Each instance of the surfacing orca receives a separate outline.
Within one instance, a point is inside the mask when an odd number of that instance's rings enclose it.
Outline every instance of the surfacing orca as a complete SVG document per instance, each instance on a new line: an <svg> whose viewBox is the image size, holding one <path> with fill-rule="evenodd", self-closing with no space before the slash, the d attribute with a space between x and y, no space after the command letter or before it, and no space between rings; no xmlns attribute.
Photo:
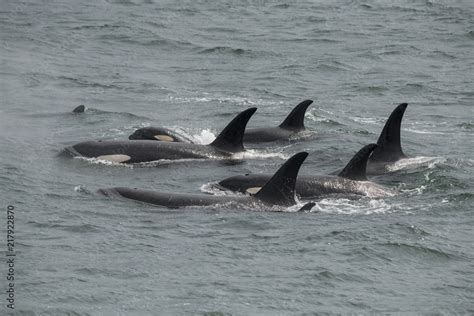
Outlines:
<svg viewBox="0 0 474 316"><path fill-rule="evenodd" d="M295 182L301 165L308 155L306 152L300 152L289 159L281 166L275 174L268 179L259 192L254 195L248 196L218 196L199 194L190 194L166 193L147 190L142 190L123 187L119 187L106 189L100 189L98 192L109 197L125 198L166 207L175 208L189 206L206 206L210 205L230 203L234 202L257 208L271 208L274 206L279 206L288 207L296 204L295 197ZM315 204L310 202L301 209L306 210Z"/></svg>
<svg viewBox="0 0 474 316"><path fill-rule="evenodd" d="M245 143L255 143L279 141L288 141L298 133L305 130L304 122L304 118L307 108L314 102L311 100L305 100L296 106L279 126L266 128L250 128L245 131L244 140Z"/></svg>
<svg viewBox="0 0 474 316"><path fill-rule="evenodd" d="M167 142L183 142L192 143L191 140L180 135L174 131L163 127L146 127L135 130L134 133L129 136L129 140L155 140Z"/></svg>
<svg viewBox="0 0 474 316"><path fill-rule="evenodd" d="M302 199L315 198L321 198L332 194L345 195L356 195L372 197L383 197L395 195L395 191L376 184L367 180L366 173L367 159L377 146L376 144L368 144L356 153L343 170L337 175L301 175L297 178L296 185L296 192ZM215 187L235 191L253 194L259 191L272 175L266 174L247 174L227 178L219 182Z"/></svg>
<svg viewBox="0 0 474 316"><path fill-rule="evenodd" d="M78 106L71 111L74 113L81 113L85 112L86 108L84 105L80 105Z"/></svg>
<svg viewBox="0 0 474 316"><path fill-rule="evenodd" d="M314 102L311 100L305 100L297 105L289 114L283 122L279 126L266 128L249 128L245 130L244 139L244 143L255 143L279 141L289 141L301 131L305 130L304 122L304 118L307 108ZM192 142L192 141L181 136L177 133L168 129L160 127L145 127L137 130L129 136L129 139L134 140L153 140L173 142Z"/></svg>
<svg viewBox="0 0 474 316"><path fill-rule="evenodd" d="M123 163L136 163L160 160L161 159L173 160L180 159L190 159L218 157L229 157L238 152L244 151L243 142L243 134L248 121L255 112L257 108L249 108L239 114L231 121L211 144L207 145L192 144L188 143L162 142L143 140L132 141L128 140L122 141L95 141L81 142L65 149L74 156L79 156Z"/></svg>
<svg viewBox="0 0 474 316"><path fill-rule="evenodd" d="M402 119L408 104L403 102L394 109L386 122L377 142L377 147L373 152L368 162L367 171L368 174L379 174L389 172L389 166L397 161L406 157L401 147L400 135L400 131Z"/></svg>

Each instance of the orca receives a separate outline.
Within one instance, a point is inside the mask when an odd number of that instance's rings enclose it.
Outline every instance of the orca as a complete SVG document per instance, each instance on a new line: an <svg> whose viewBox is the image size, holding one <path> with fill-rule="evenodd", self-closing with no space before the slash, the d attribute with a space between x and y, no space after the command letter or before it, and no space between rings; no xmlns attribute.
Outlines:
<svg viewBox="0 0 474 316"><path fill-rule="evenodd" d="M296 192L302 199L319 198L335 194L342 195L378 197L394 196L396 192L367 180L366 173L366 169L367 161L370 155L378 146L375 144L369 144L360 149L338 175L300 175L296 182ZM253 194L257 193L268 180L272 176L268 174L246 174L227 178L219 182L215 186L220 189L229 190Z"/></svg>
<svg viewBox="0 0 474 316"><path fill-rule="evenodd" d="M369 159L367 169L367 174L372 175L381 174L389 172L389 166L399 160L407 157L404 153L401 147L400 133L401 123L408 104L406 103L402 103L395 108L387 120L379 137L377 143L377 147L373 152Z"/></svg>
<svg viewBox="0 0 474 316"><path fill-rule="evenodd" d="M84 113L86 109L86 107L84 105L80 105L78 106L71 111L74 113Z"/></svg>
<svg viewBox="0 0 474 316"><path fill-rule="evenodd" d="M280 141L289 141L301 131L305 130L304 122L304 118L307 108L314 102L311 100L305 100L300 103L294 108L280 125L275 127L261 128L248 128L245 132L244 139L244 143L256 143Z"/></svg>
<svg viewBox="0 0 474 316"><path fill-rule="evenodd" d="M280 125L275 127L261 128L249 128L245 130L244 139L244 143L258 143L280 141L289 141L296 137L299 132L305 130L304 122L304 118L307 108L314 102L311 100L305 100L297 105ZM129 136L129 139L134 140L144 140L142 139L174 142L187 142L192 143L192 141L183 137L171 130L160 127L146 127L137 130Z"/></svg>
<svg viewBox="0 0 474 316"><path fill-rule="evenodd" d="M176 208L190 206L203 206L232 203L238 203L257 208L272 208L276 206L288 207L296 204L295 195L295 184L299 169L308 155L305 151L296 154L286 161L278 170L262 187L260 191L254 195L224 196L219 196L200 194L167 193L148 190L142 190L123 187L118 187L98 190L99 193L112 198L123 198L171 208ZM314 206L314 203L308 203L300 210L307 210Z"/></svg>
<svg viewBox="0 0 474 316"><path fill-rule="evenodd" d="M129 140L155 140L167 142L182 142L193 143L190 139L184 137L178 134L172 130L162 127L146 127L135 130L134 133L129 136Z"/></svg>
<svg viewBox="0 0 474 316"><path fill-rule="evenodd" d="M250 108L243 111L239 114L229 123L212 143L208 145L168 142L158 142L149 140L101 141L92 141L82 142L66 148L67 152L72 155L124 163L137 163L153 161L164 159L170 160L183 159L193 159L219 157L229 157L238 152L244 151L243 142L243 134L248 121L257 109L255 108Z"/></svg>

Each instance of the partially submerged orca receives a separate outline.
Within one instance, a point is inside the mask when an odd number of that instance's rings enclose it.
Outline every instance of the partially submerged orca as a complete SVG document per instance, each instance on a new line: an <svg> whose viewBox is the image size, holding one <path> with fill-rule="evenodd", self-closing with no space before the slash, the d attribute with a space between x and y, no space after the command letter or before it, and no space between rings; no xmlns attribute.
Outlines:
<svg viewBox="0 0 474 316"><path fill-rule="evenodd" d="M191 194L165 193L148 190L142 190L123 187L119 187L106 189L100 189L98 192L107 196L130 199L156 205L173 208L189 206L203 206L230 203L234 202L252 207L265 208L276 206L288 207L296 204L295 197L295 182L301 165L309 153L304 152L300 152L289 159L282 165L274 175L269 177L265 184L263 184L261 189L257 194L250 196L218 196L199 194ZM314 203L307 203L301 210L306 210L314 206Z"/></svg>
<svg viewBox="0 0 474 316"><path fill-rule="evenodd" d="M367 171L368 174L379 174L389 172L389 166L397 161L406 157L401 147L400 134L401 122L406 109L408 105L407 103L402 103L394 109L386 122L377 142L377 147L373 152L368 162Z"/></svg>
<svg viewBox="0 0 474 316"><path fill-rule="evenodd" d="M74 113L81 113L85 112L86 108L84 105L80 105L78 106L71 111Z"/></svg>
<svg viewBox="0 0 474 316"><path fill-rule="evenodd" d="M249 108L236 116L224 129L212 143L208 145L168 142L159 142L147 140L126 141L89 141L76 144L65 149L72 155L123 163L136 163L152 161L163 159L173 160L186 158L190 159L218 157L229 157L238 152L244 151L243 142L243 134L248 121L257 109L255 108Z"/></svg>
<svg viewBox="0 0 474 316"><path fill-rule="evenodd" d="M304 122L304 118L307 108L314 102L311 100L305 100L297 105L289 114L283 122L279 126L266 128L249 128L245 130L244 139L244 143L255 143L279 141L289 141L301 131L305 130ZM181 136L177 133L171 130L161 127L145 127L137 130L129 136L129 140L154 140L172 142L192 142L192 141Z"/></svg>
<svg viewBox="0 0 474 316"><path fill-rule="evenodd" d="M305 100L296 106L279 126L266 128L250 128L245 131L244 142L251 143L269 142L278 141L288 141L298 133L305 130L304 122L304 118L307 108L314 102L311 100Z"/></svg>
<svg viewBox="0 0 474 316"><path fill-rule="evenodd" d="M372 197L382 197L395 195L395 191L366 180L366 167L369 156L378 146L375 144L370 144L365 146L357 152L342 171L337 175L300 175L296 182L296 192L302 199L315 198L320 198L331 194L348 195L358 195ZM271 175L267 174L247 174L227 178L219 182L216 186L224 189L253 194L259 191L263 185L267 182Z"/></svg>
<svg viewBox="0 0 474 316"><path fill-rule="evenodd" d="M129 136L129 140L156 140L166 142L179 142L192 143L191 140L180 135L174 131L163 127L146 127L135 130L134 133Z"/></svg>

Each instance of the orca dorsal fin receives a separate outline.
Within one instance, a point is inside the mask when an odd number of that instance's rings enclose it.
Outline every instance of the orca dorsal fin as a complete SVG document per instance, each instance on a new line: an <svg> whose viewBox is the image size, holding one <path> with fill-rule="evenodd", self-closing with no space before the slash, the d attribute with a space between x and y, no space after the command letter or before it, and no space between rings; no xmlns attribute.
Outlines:
<svg viewBox="0 0 474 316"><path fill-rule="evenodd" d="M84 105L80 105L78 106L71 111L74 113L81 113L85 112L85 108L86 109Z"/></svg>
<svg viewBox="0 0 474 316"><path fill-rule="evenodd" d="M301 130L305 129L304 122L304 118L306 111L310 104L314 103L313 102L312 100L305 100L297 105L289 114L285 119L279 126L279 127L287 129L297 129Z"/></svg>
<svg viewBox="0 0 474 316"><path fill-rule="evenodd" d="M337 176L358 181L363 181L367 180L366 173L367 162L371 153L379 146L376 144L370 144L365 146L357 152L345 167Z"/></svg>
<svg viewBox="0 0 474 316"><path fill-rule="evenodd" d="M308 155L308 152L301 152L296 154L287 160L270 179L254 196L258 199L266 203L276 205L290 206L295 204L295 187L297 175L302 164Z"/></svg>
<svg viewBox="0 0 474 316"><path fill-rule="evenodd" d="M253 107L243 111L236 116L221 132L216 138L210 145L217 149L222 151L235 153L236 152L240 152L244 150L243 143L243 138L246 126L249 120L258 108Z"/></svg>
<svg viewBox="0 0 474 316"><path fill-rule="evenodd" d="M406 109L408 105L407 103L402 103L395 108L391 114L386 122L377 142L378 147L374 151L370 159L373 161L384 161L389 162L398 160L402 158L406 157L401 148L400 133L401 122Z"/></svg>

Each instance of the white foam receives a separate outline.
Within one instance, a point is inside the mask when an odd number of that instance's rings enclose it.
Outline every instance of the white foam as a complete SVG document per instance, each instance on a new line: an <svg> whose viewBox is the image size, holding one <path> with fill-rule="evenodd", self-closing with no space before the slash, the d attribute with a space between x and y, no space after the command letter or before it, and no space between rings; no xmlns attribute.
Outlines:
<svg viewBox="0 0 474 316"><path fill-rule="evenodd" d="M132 164L126 164L112 161L108 160L104 160L95 158L91 158L79 156L75 156L74 159L84 160L85 161L92 164L103 165L111 166L115 166L124 167L133 168L134 165Z"/></svg>
<svg viewBox="0 0 474 316"><path fill-rule="evenodd" d="M153 161L137 163L131 163L127 164L106 160L101 159L84 157L80 156L77 156L73 159L78 159L86 161L89 163L94 164L110 166L117 167L124 167L133 169L134 168L141 168L154 167L178 163L197 162L204 162L210 159L219 160L230 159L228 158L219 156L219 157L215 156L211 156L207 158L203 158L193 159L189 158L185 159L178 159L174 160L166 159L162 159Z"/></svg>
<svg viewBox="0 0 474 316"><path fill-rule="evenodd" d="M200 134L193 135L192 134L190 138L192 139L194 143L206 145L212 143L216 138L216 136L211 130L207 129L203 129Z"/></svg>
<svg viewBox="0 0 474 316"><path fill-rule="evenodd" d="M393 172L401 170L407 170L416 169L422 167L426 167L429 169L435 168L437 164L446 162L446 158L440 157L430 157L418 156L420 157L406 158L399 160L394 163L387 166L388 171Z"/></svg>
<svg viewBox="0 0 474 316"><path fill-rule="evenodd" d="M244 152L234 154L241 157L242 155L242 159L260 159L275 158L279 158L283 160L287 160L290 156L281 152L269 152L265 150L248 149Z"/></svg>
<svg viewBox="0 0 474 316"><path fill-rule="evenodd" d="M387 201L380 199L371 199L363 198L358 200L340 199L324 199L316 203L316 205L312 208L311 212L319 212L339 214L361 214L365 215L376 214L383 214L393 212L399 210L407 210L400 204L387 203Z"/></svg>
<svg viewBox="0 0 474 316"><path fill-rule="evenodd" d="M408 129L404 128L403 131L406 131L419 134L439 135L444 135L448 133L440 132L430 131L426 130Z"/></svg>
<svg viewBox="0 0 474 316"><path fill-rule="evenodd" d="M206 96L196 97L184 97L168 96L169 100L181 102L186 103L206 103L210 102L227 103L234 103L239 104L256 106L260 105L275 105L275 102L269 102L262 99L250 99L245 97L233 96L213 96L208 93L202 93ZM279 102L278 104L283 104L283 102Z"/></svg>

